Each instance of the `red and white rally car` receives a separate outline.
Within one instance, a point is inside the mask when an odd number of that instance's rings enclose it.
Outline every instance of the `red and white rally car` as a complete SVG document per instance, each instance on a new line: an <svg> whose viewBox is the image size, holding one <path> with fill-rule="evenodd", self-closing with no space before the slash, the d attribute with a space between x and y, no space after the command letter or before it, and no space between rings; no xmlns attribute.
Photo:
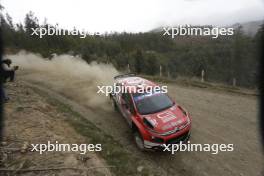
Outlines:
<svg viewBox="0 0 264 176"><path fill-rule="evenodd" d="M179 141L185 142L190 138L191 118L188 112L185 110L168 96L167 93L163 93L161 89L153 91L149 91L147 90L153 87L161 87L150 81L132 74L125 74L114 77L115 81L115 87L119 87L118 91L113 91L110 96L114 109L120 111L132 129L137 146L142 150L147 149L162 149L164 144L173 144L181 142ZM140 87L141 91L137 91Z"/></svg>

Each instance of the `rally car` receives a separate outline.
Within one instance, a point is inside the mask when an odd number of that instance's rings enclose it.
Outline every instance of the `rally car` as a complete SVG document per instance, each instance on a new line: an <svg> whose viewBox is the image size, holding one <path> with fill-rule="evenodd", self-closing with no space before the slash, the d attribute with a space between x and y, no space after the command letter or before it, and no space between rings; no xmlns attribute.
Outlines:
<svg viewBox="0 0 264 176"><path fill-rule="evenodd" d="M132 74L122 74L114 77L115 83L114 85L118 91L112 91L110 98L114 109L119 111L127 121L132 130L134 136L135 142L139 149L143 150L150 149L162 149L165 144L173 144L181 142L179 141L185 142L190 138L191 120L190 114L187 111L174 101L165 93L160 90L162 89L153 90L147 90L153 87L161 87L150 81ZM139 88L144 90L138 91Z"/></svg>

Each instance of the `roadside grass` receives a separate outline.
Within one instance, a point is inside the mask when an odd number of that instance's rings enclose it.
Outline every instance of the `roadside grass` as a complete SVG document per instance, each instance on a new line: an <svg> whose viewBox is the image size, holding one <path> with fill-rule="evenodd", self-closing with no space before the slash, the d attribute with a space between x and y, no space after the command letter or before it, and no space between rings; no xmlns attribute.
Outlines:
<svg viewBox="0 0 264 176"><path fill-rule="evenodd" d="M102 144L102 151L96 153L106 160L107 165L116 166L109 169L116 175L140 175L144 176L150 175L154 175L143 162L142 159L137 157L133 155L133 151L129 151L125 148L117 141L111 136L107 134L100 129L91 122L75 111L68 105L60 101L53 97L48 96L45 92L34 87L29 87L33 90L40 95L45 98L48 103L57 108L58 111L62 112L67 114L65 121L69 123L76 131L87 139L87 143ZM138 172L137 169L138 166L142 166L145 168L140 172Z"/></svg>

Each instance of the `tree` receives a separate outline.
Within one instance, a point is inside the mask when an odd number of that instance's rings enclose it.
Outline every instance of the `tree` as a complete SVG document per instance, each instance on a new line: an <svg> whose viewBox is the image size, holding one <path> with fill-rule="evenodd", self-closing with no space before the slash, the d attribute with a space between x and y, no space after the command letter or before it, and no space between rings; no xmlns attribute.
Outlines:
<svg viewBox="0 0 264 176"><path fill-rule="evenodd" d="M38 25L39 22L37 18L38 17L35 17L33 12L31 11L28 13L27 13L24 21L25 25L26 33L30 35L32 33L32 29L35 29L39 27L39 23Z"/></svg>
<svg viewBox="0 0 264 176"><path fill-rule="evenodd" d="M7 12L6 14L6 18L9 25L12 30L14 30L14 27L12 18Z"/></svg>
<svg viewBox="0 0 264 176"><path fill-rule="evenodd" d="M156 55L154 54L148 54L146 58L146 62L145 66L146 70L145 73L151 75L155 75L158 71L159 73L159 62Z"/></svg>
<svg viewBox="0 0 264 176"><path fill-rule="evenodd" d="M142 51L138 49L136 52L135 57L135 63L134 67L135 65L135 70L137 74L141 74L143 72L144 60L143 56Z"/></svg>

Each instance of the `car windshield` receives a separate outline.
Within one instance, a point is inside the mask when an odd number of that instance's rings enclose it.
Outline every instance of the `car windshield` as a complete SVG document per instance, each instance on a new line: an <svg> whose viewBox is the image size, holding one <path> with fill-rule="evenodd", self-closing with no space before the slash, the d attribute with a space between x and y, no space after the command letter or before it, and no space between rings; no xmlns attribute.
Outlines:
<svg viewBox="0 0 264 176"><path fill-rule="evenodd" d="M139 113L142 115L150 114L162 111L163 110L170 108L174 104L172 100L169 98L167 94L161 93L135 93L134 95L133 93L133 98Z"/></svg>

